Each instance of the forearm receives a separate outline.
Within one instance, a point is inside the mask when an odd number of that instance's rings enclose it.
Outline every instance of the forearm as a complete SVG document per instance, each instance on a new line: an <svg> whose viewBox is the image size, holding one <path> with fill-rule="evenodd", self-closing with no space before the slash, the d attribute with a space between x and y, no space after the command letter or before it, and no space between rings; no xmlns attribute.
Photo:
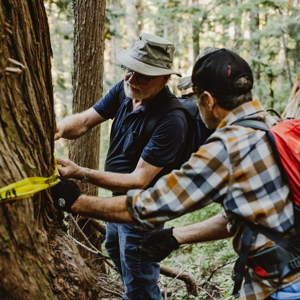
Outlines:
<svg viewBox="0 0 300 300"><path fill-rule="evenodd" d="M84 112L67 117L58 123L54 139L57 140L62 137L68 139L74 139L78 138L84 134L95 126L107 120L97 113L94 108L90 108Z"/></svg>
<svg viewBox="0 0 300 300"><path fill-rule="evenodd" d="M195 243L203 242L222 239L227 238L232 236L227 230L226 226L228 222L221 213L205 221L186 226L182 227L174 228L173 230L173 234L176 239L180 244Z"/></svg>
<svg viewBox="0 0 300 300"><path fill-rule="evenodd" d="M108 172L94 171L94 169L91 173L90 182L91 183L100 187L106 189L117 192L124 193L132 189L141 189L147 186L147 183L145 183L139 178L133 173L128 174Z"/></svg>
<svg viewBox="0 0 300 300"><path fill-rule="evenodd" d="M84 123L85 123L84 119L80 114L76 114L67 117L60 121L57 126L63 129L62 136L63 138L71 140L76 139L83 135L87 130L88 129L85 125Z"/></svg>
<svg viewBox="0 0 300 300"><path fill-rule="evenodd" d="M72 206L71 209L73 212L87 217L104 220L104 221L120 223L132 223L133 221L127 209L126 202L126 196L121 196L110 198L103 198L85 195L82 194L75 202Z"/></svg>

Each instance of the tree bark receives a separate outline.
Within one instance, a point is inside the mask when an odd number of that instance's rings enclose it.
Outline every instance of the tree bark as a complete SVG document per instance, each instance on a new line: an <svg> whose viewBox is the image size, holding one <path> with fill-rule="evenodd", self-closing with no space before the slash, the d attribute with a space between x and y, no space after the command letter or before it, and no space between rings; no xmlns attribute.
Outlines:
<svg viewBox="0 0 300 300"><path fill-rule="evenodd" d="M192 20L192 32L193 50L193 61L195 62L197 57L198 57L200 50L200 27L201 25L199 21L199 18L195 18L195 15ZM197 0L193 0L192 2L194 7L198 8L199 6L199 1Z"/></svg>
<svg viewBox="0 0 300 300"><path fill-rule="evenodd" d="M296 43L294 53L294 72L296 72L297 73L299 69L299 62L300 46L300 40L296 41Z"/></svg>
<svg viewBox="0 0 300 300"><path fill-rule="evenodd" d="M295 83L293 87L291 92L290 97L284 111L282 116L285 118L289 117L296 118L300 118L300 72L299 72Z"/></svg>
<svg viewBox="0 0 300 300"><path fill-rule="evenodd" d="M253 59L253 65L252 69L254 74L254 80L257 84L259 83L260 75L260 61L259 63L260 55L259 53L260 49L260 43L259 39L255 36L259 30L259 8L260 7L256 6L250 9L250 54Z"/></svg>
<svg viewBox="0 0 300 300"><path fill-rule="evenodd" d="M111 62L109 66L107 66L111 68L111 73L110 71L111 76L110 78L112 82L113 85L117 83L119 78L120 78L119 73L120 75L120 66L116 59L116 55L118 50L121 48L120 45L120 38L114 34L110 36L110 50L112 51L106 51L106 55L110 56L110 61ZM117 33L121 25L120 24L120 18L114 18L111 23L110 26L110 31L116 33ZM112 2L108 2L110 10L115 12L121 10L121 3L118 1L110 1ZM105 67L106 75L107 76L108 71Z"/></svg>
<svg viewBox="0 0 300 300"><path fill-rule="evenodd" d="M73 114L79 113L86 110L95 104L102 97L103 83L103 66L105 23L105 9L106 1L90 0L92 1L74 0L74 16L75 20L74 29L74 67L72 81L73 79L73 101L72 110ZM70 159L81 166L93 169L99 169L100 130L100 126L97 126L79 139L70 142L70 150L69 155ZM89 194L94 195L98 195L98 189L89 185L80 185L83 190L89 189Z"/></svg>
<svg viewBox="0 0 300 300"><path fill-rule="evenodd" d="M285 62L284 60L286 72L288 81L290 86L291 91L293 87L292 77L291 76L291 72L289 64L287 49L287 44L285 34L286 33L282 32L282 45L284 52Z"/></svg>
<svg viewBox="0 0 300 300"><path fill-rule="evenodd" d="M235 42L234 48L236 52L239 52L243 41L241 26L241 23L242 15L239 9L237 9L236 14L236 19L234 29L235 27L235 34L234 38ZM241 3L241 0L232 0L232 3L234 7L238 7Z"/></svg>
<svg viewBox="0 0 300 300"><path fill-rule="evenodd" d="M35 176L49 177L53 174L54 156L54 143L55 121L53 107L53 96L50 59L52 54L49 35L49 30L43 0L0 0L0 150L0 188L25 178ZM1 300L28 299L32 300L49 299L97 299L101 296L95 279L81 258L74 243L66 233L63 224L62 213L54 209L49 189L35 195L31 198L0 204L0 241L1 245L0 258L0 296Z"/></svg>
<svg viewBox="0 0 300 300"><path fill-rule="evenodd" d="M74 29L74 67L72 81L73 79L73 98L72 113L75 114L86 110L93 106L102 96L103 84L104 39L105 35L105 13L106 1L90 0L92 1L78 0L73 0L74 16L75 20ZM70 141L69 158L78 165L92 169L99 170L100 150L100 126L97 126L77 140ZM99 235L85 218L79 218L79 225L90 239L92 243L98 243L99 239ZM80 189L87 194L97 196L98 194L98 187L88 184L79 182ZM72 224L70 233L81 242L83 238L76 230ZM78 248L83 257L90 257L91 253L82 248Z"/></svg>
<svg viewBox="0 0 300 300"><path fill-rule="evenodd" d="M138 24L139 18L141 14L139 10L138 12L139 4L140 4L139 0L126 0L126 16L127 36L127 41L128 49L134 48L133 47L139 34L138 31L139 27Z"/></svg>

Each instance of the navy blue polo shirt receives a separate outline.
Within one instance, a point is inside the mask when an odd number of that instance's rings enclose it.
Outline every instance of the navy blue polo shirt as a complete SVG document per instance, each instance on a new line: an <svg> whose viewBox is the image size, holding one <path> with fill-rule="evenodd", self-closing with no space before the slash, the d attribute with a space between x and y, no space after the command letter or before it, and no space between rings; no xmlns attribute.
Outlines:
<svg viewBox="0 0 300 300"><path fill-rule="evenodd" d="M150 139L145 137L145 127L149 119L149 112L154 109L159 109L161 101L164 101L170 92L169 88L166 86L152 99L144 106L131 112L132 104L132 99L127 97L120 105L119 96L120 92L124 89L124 82L123 80L117 84L107 93L105 97L98 101L93 108L104 118L114 120L111 129L110 144L105 165L105 171L124 173L130 173L134 171L138 162L141 157L148 163L154 166L164 168L154 179L149 186L151 186L162 176L169 173L174 169L179 169L181 164L184 153L185 143L187 139L188 123L184 112L180 110L171 111L162 118L157 125Z"/></svg>

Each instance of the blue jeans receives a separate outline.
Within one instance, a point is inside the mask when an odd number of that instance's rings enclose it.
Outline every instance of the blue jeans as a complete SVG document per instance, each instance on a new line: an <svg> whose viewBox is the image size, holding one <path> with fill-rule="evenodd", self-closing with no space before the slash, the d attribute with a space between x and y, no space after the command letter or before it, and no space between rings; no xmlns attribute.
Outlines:
<svg viewBox="0 0 300 300"><path fill-rule="evenodd" d="M160 268L158 263L147 260L143 257L142 257L137 249L141 242L153 233L150 231L142 231L130 224L123 224L107 223L107 231L105 247L109 256L114 263L119 273L124 286L125 292L123 296L123 300L161 300L161 293L157 283L159 279ZM163 225L159 228L162 229Z"/></svg>

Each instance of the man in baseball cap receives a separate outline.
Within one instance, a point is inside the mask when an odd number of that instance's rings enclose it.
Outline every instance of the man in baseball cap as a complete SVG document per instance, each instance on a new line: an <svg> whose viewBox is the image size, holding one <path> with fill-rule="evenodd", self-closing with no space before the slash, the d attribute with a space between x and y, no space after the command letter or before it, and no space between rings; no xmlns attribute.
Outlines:
<svg viewBox="0 0 300 300"><path fill-rule="evenodd" d="M283 178L274 156L266 132L261 130L237 125L236 122L244 120L258 120L270 126L277 122L264 109L259 101L252 101L253 74L247 62L237 54L227 49L219 49L202 55L197 61L193 69L192 80L202 118L208 128L216 129L204 146L200 147L182 167L159 179L150 190L129 190L126 196L110 199L81 195L68 200L71 211L109 221L131 223L146 229L155 229L162 223L192 211L200 209L214 202L222 204L227 220L218 215L207 221L176 229L167 229L157 233L158 238L138 248L139 253L157 261L161 259L160 250L165 251L166 245L170 244L172 249L178 248L180 244L225 238L233 234L233 247L248 266L245 273L237 264L234 293L237 298L251 300L276 299L300 299L299 273L298 257L277 245L260 231L254 231L257 227L272 231L287 238L294 237L294 214L290 187ZM57 188L61 194L67 189L67 184L61 184ZM238 291L245 275L245 282L239 295ZM248 247L250 252L244 252ZM54 197L55 204L58 197Z"/></svg>

